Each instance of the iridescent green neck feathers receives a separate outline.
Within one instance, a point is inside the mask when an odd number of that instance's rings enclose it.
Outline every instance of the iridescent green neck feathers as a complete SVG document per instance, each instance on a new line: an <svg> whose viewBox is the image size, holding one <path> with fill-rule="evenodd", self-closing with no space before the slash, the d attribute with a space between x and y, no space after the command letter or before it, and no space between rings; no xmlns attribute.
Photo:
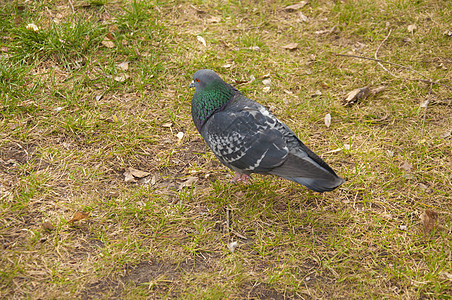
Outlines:
<svg viewBox="0 0 452 300"><path fill-rule="evenodd" d="M206 83L203 87L197 87L191 103L191 107L192 117L196 127L200 133L202 127L207 120L217 111L222 110L229 102L233 97L236 90L231 86L226 83L220 79L217 79Z"/></svg>

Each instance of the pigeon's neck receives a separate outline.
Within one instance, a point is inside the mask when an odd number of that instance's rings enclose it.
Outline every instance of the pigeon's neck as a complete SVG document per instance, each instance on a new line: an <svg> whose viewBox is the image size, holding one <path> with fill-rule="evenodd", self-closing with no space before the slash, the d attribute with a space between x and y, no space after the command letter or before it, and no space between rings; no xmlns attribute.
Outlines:
<svg viewBox="0 0 452 300"><path fill-rule="evenodd" d="M235 88L228 84L224 82L215 82L201 90L197 89L195 93L191 104L192 114L193 120L197 129L200 133L202 127L205 123L215 112L223 110L227 105L233 98L236 93L240 93Z"/></svg>

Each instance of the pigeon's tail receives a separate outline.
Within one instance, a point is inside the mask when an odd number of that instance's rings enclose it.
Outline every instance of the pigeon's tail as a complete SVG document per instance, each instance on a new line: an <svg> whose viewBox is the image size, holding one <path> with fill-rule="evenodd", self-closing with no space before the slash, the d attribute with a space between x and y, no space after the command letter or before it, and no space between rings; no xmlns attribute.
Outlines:
<svg viewBox="0 0 452 300"><path fill-rule="evenodd" d="M315 158L308 156L300 157L295 155L289 154L288 159L280 166L272 170L270 174L276 175L303 185L312 190L318 192L324 192L333 190L343 183L344 183L344 179L338 177L330 167L317 156Z"/></svg>
<svg viewBox="0 0 452 300"><path fill-rule="evenodd" d="M336 188L344 182L344 179L337 177L333 180L321 179L316 178L290 177L284 177L284 178L295 182L303 185L312 190L320 193L334 190Z"/></svg>

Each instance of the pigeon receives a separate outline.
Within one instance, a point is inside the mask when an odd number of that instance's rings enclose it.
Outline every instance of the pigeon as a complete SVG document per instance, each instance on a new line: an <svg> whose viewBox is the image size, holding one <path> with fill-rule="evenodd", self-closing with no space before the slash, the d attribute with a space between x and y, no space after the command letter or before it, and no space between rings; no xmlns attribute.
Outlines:
<svg viewBox="0 0 452 300"><path fill-rule="evenodd" d="M247 182L252 173L267 175L275 175L297 183L317 192L332 191L344 182L323 160L306 146L302 142L287 126L276 118L270 111L260 104L246 97L239 91L231 85L222 80L220 76L212 70L202 69L195 73L189 87L196 88L191 104L191 112L194 124L206 143L221 163L236 172L232 182L242 181Z"/></svg>

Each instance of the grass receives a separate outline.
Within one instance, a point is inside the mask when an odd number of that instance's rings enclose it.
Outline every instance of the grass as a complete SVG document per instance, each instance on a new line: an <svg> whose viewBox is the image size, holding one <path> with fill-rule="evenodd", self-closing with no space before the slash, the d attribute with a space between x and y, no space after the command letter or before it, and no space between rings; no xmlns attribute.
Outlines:
<svg viewBox="0 0 452 300"><path fill-rule="evenodd" d="M0 298L72 298L283 299L287 298L314 299L450 299L452 293L451 224L452 198L451 96L448 87L425 84L417 74L393 65L385 65L395 77L372 61L335 56L332 52L372 57L391 29L391 34L377 53L380 59L405 65L442 84L451 85L450 36L443 33L451 30L452 6L448 1L311 1L296 13L282 9L293 2L213 1L71 1L53 0L0 2L0 252ZM228 184L227 171L208 150L191 122L189 82L194 71L203 68L211 68L251 98L267 106L348 181L332 193L316 194L296 184L274 177L255 176L250 186ZM373 87L385 86L385 91L346 108L341 101L349 91L366 85ZM151 174L126 183L124 173L131 167ZM427 229L426 210L438 215L434 228ZM87 219L71 221L76 212L90 213ZM271 78L271 91L264 92L263 76ZM330 112L332 124L326 128L323 117ZM296 42L299 48L289 51L282 46ZM227 248L232 241L239 242L233 253ZM31 23L38 25L38 32L25 28ZM431 96L427 110L419 105ZM407 29L410 24L417 25L413 33ZM299 11L309 19L301 22ZM207 47L196 39L202 35Z"/></svg>

